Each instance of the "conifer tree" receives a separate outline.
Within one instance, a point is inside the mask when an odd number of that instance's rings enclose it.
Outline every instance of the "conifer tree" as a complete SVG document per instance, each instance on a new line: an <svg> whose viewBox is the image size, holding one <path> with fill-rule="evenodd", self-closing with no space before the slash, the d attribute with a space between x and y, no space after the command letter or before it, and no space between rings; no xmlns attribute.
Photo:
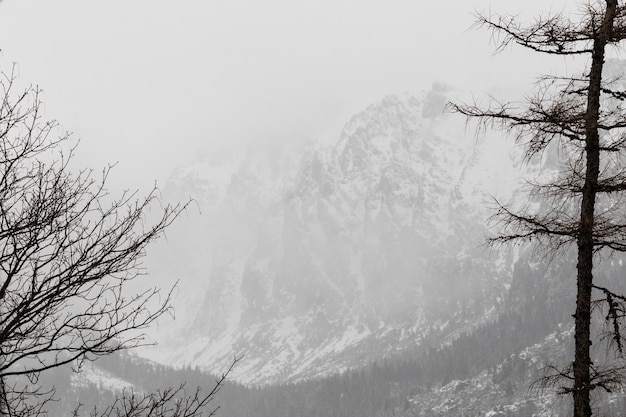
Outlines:
<svg viewBox="0 0 626 417"><path fill-rule="evenodd" d="M617 0L597 0L584 4L579 19L573 20L560 13L540 17L530 24L522 24L514 17L478 15L478 25L492 30L500 50L513 43L538 53L559 56L579 56L588 58L588 66L581 75L570 77L544 76L538 83L537 93L520 107L512 103L493 103L488 106L451 104L451 109L468 117L513 133L517 142L526 146L526 161L542 156L551 148L557 148L559 173L551 179L531 184L531 193L542 198L545 204L516 208L500 204L496 216L503 224L503 233L493 238L492 242L526 241L533 240L549 251L557 251L573 245L577 251L577 291L575 313L575 355L571 366L554 370L543 382L558 384L560 392L572 395L575 417L592 416L591 393L597 389L611 390L624 383L623 365L592 363L590 351L591 344L592 294L595 289L605 302L609 310L607 317L614 324L612 336L618 355L622 350L619 320L624 317L618 303L624 299L605 288L594 285L593 265L601 252L626 251L626 168L624 161L626 142L626 111L623 107L626 93L616 80L603 78L606 51L610 46L618 47L626 37L626 6Z"/></svg>

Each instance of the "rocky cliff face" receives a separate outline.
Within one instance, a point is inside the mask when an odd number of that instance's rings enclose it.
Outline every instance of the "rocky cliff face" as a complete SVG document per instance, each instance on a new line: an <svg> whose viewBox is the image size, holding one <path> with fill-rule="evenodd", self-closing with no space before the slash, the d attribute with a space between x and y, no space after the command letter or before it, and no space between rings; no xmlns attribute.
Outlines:
<svg viewBox="0 0 626 417"><path fill-rule="evenodd" d="M162 360L181 365L190 364L213 370L235 355L245 355L235 378L248 382L288 381L323 375L364 364L388 354L444 341L494 315L509 284L514 252L487 251L482 245L487 231L484 225L492 195L510 197L517 174L505 143L466 135L464 122L459 116L442 113L451 93L436 85L432 90L416 96L389 96L351 118L332 147L279 147L200 156L194 164L180 169L171 179L169 195L190 193L197 199L203 215L191 217L171 233L169 245L154 252L157 275L181 277L177 331L166 331Z"/></svg>

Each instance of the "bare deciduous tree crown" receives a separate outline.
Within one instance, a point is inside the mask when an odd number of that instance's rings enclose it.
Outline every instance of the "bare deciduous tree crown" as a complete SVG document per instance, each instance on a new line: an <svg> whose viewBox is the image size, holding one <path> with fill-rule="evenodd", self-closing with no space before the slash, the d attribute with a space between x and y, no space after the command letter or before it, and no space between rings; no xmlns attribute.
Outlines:
<svg viewBox="0 0 626 417"><path fill-rule="evenodd" d="M156 288L137 294L125 290L129 282L143 274L141 259L148 244L159 237L187 205L161 206L161 213L150 223L147 219L148 210L159 202L156 188L144 197L128 192L115 199L105 188L110 167L103 170L101 177L89 169L73 173L68 169L74 151L68 134L57 135L60 130L56 121L44 121L38 88L31 88L15 93L15 72L0 75L0 283L0 415L38 416L46 399L35 383L40 372L63 365L82 361L146 343L140 332L170 308L170 293L161 294ZM129 393L98 416L197 416L225 381L225 374L216 383L214 390L205 395L198 391L182 398L183 388L143 395ZM30 378L30 383L22 383L24 377ZM27 401L29 395L36 400Z"/></svg>

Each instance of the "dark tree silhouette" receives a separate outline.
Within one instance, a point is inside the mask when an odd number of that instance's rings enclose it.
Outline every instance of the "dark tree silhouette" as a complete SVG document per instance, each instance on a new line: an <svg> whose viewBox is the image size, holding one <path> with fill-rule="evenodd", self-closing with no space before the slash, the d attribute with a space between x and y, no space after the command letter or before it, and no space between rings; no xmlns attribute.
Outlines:
<svg viewBox="0 0 626 417"><path fill-rule="evenodd" d="M0 415L23 416L39 414L50 395L37 386L38 374L52 368L68 364L79 365L83 361L146 343L141 331L170 308L170 295L153 288L139 294L125 290L131 281L143 274L141 259L148 244L159 237L186 206L158 206L158 190L154 189L145 197L125 191L118 199L110 195L105 186L110 167L99 176L90 170L70 172L69 166L74 151L68 134L63 133L56 122L43 120L38 89L31 87L16 93L14 72L0 76ZM215 392L203 397L199 392L180 400L181 388L141 397L134 395L120 399L105 415L121 415L115 407L134 404L134 410L143 409L143 414L134 412L126 415L154 415L154 407L176 405L172 412L157 415L186 416L197 415ZM223 383L219 379L216 389Z"/></svg>
<svg viewBox="0 0 626 417"><path fill-rule="evenodd" d="M606 47L619 45L626 37L626 6L615 0L598 0L585 4L579 21L572 21L560 13L538 18L529 25L520 24L515 18L479 15L478 25L491 29L500 49L514 43L537 52L556 56L575 55L589 57L589 67L578 77L543 77L538 83L538 93L518 108L511 103L494 103L486 108L476 105L450 105L453 110L482 122L514 132L517 142L525 144L527 161L543 155L552 148L558 149L558 174L544 183L533 183L531 193L542 198L545 203L519 209L500 205L496 218L502 221L504 232L491 241L496 242L536 240L550 251L557 251L569 245L577 247L577 292L575 317L575 356L571 367L556 370L546 381L558 381L562 393L572 393L575 417L592 415L590 393L597 388L611 390L625 382L622 365L601 365L593 363L590 354L594 258L602 251L626 251L626 215L624 193L626 189L626 172L623 161L626 142L626 111L622 107L626 93L615 79L603 79ZM616 323L620 317L616 308L619 297L606 288L598 288L609 306L608 320ZM615 341L621 338L618 325Z"/></svg>

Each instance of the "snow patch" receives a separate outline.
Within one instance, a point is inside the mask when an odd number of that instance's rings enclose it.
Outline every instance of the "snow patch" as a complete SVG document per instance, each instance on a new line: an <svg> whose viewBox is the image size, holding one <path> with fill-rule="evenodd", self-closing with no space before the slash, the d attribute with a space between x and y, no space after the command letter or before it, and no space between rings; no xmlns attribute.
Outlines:
<svg viewBox="0 0 626 417"><path fill-rule="evenodd" d="M117 377L106 371L96 367L90 362L85 362L78 373L72 374L72 385L85 387L92 384L96 385L99 389L117 392L133 388L133 384L129 383L129 382Z"/></svg>

